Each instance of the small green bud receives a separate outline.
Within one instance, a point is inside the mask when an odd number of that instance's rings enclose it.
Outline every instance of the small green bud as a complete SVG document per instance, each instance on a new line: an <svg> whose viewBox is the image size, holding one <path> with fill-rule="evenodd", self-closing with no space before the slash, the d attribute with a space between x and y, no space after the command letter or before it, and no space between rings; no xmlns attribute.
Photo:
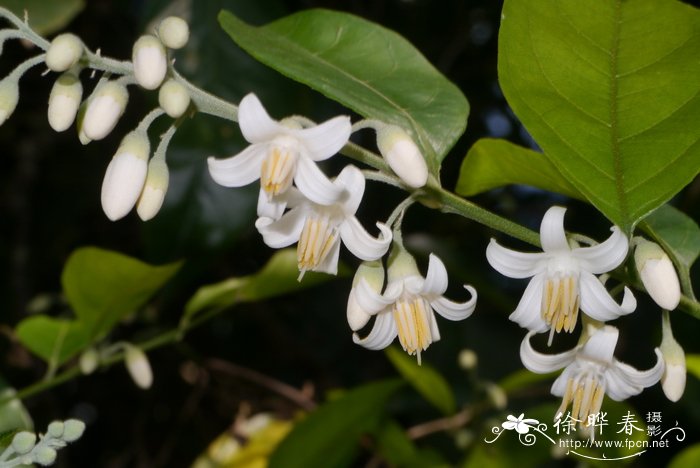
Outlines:
<svg viewBox="0 0 700 468"><path fill-rule="evenodd" d="M10 116L14 111L18 103L19 97L19 87L16 79L10 76L0 81L0 125L2 125Z"/></svg>
<svg viewBox="0 0 700 468"><path fill-rule="evenodd" d="M64 423L60 421L54 421L49 424L47 430L47 434L54 438L62 438L64 431Z"/></svg>
<svg viewBox="0 0 700 468"><path fill-rule="evenodd" d="M56 72L63 72L67 70L77 63L81 57L83 52L83 47L82 43L78 37L69 33L59 35L53 39L47 52L45 61L48 68Z"/></svg>
<svg viewBox="0 0 700 468"><path fill-rule="evenodd" d="M163 159L153 157L149 163L147 175L144 187L137 204L137 214L143 221L147 221L155 217L161 208L169 185L169 173L167 165Z"/></svg>
<svg viewBox="0 0 700 468"><path fill-rule="evenodd" d="M182 18L171 16L164 19L160 24L158 28L158 35L165 46L172 49L179 49L185 46L189 38L189 28L187 23Z"/></svg>
<svg viewBox="0 0 700 468"><path fill-rule="evenodd" d="M172 79L168 79L160 88L159 93L159 103L161 108L172 118L178 118L183 115L189 106L191 98L188 92L183 85Z"/></svg>
<svg viewBox="0 0 700 468"><path fill-rule="evenodd" d="M14 451L18 454L23 455L29 453L34 447L36 443L36 434L27 431L23 431L16 434L13 438L12 443L12 447Z"/></svg>
<svg viewBox="0 0 700 468"><path fill-rule="evenodd" d="M401 245L395 242L388 261L388 273L387 273L389 282L396 281L409 276L421 276L416 264L414 257Z"/></svg>
<svg viewBox="0 0 700 468"><path fill-rule="evenodd" d="M81 437L85 429L85 423L79 420L75 419L69 419L64 422L64 430L62 439L67 442L73 442Z"/></svg>
<svg viewBox="0 0 700 468"><path fill-rule="evenodd" d="M42 446L37 449L33 454L36 462L41 465L46 466L52 465L55 461L57 456L56 450L50 447L46 446Z"/></svg>
<svg viewBox="0 0 700 468"><path fill-rule="evenodd" d="M674 338L672 331L668 312L664 312L662 327L662 341L659 348L663 357L665 366L661 381L662 389L666 397L673 402L677 402L682 396L684 392L686 384L686 360L684 350Z"/></svg>
<svg viewBox="0 0 700 468"><path fill-rule="evenodd" d="M92 374L97 368L99 364L99 355L97 351L93 348L89 348L80 355L79 364L80 369L83 374L86 375Z"/></svg>
<svg viewBox="0 0 700 468"><path fill-rule="evenodd" d="M468 370L472 370L477 367L478 361L478 356L473 350L469 349L462 349L458 355L458 362L461 369Z"/></svg>

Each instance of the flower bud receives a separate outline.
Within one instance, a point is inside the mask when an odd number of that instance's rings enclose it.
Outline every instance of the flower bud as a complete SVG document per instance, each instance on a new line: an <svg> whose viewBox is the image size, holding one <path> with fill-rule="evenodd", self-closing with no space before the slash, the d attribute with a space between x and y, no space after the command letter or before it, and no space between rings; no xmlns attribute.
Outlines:
<svg viewBox="0 0 700 468"><path fill-rule="evenodd" d="M50 447L46 446L41 446L33 453L35 462L39 464L44 466L48 466L53 464L56 460L57 454L56 450Z"/></svg>
<svg viewBox="0 0 700 468"><path fill-rule="evenodd" d="M351 291L348 298L347 313L348 324L353 331L357 331L366 325L371 317L365 310L367 309L360 301L363 296L356 293L356 289L362 280L375 292L380 293L384 283L384 270L381 261L376 261L365 261L359 267L354 277Z"/></svg>
<svg viewBox="0 0 700 468"><path fill-rule="evenodd" d="M183 115L189 106L190 102L190 96L185 87L173 79L168 79L161 87L159 91L159 103L161 108L172 118L178 118Z"/></svg>
<svg viewBox="0 0 700 468"><path fill-rule="evenodd" d="M22 455L30 452L34 448L36 441L36 434L31 432L23 431L16 434L15 435L12 440L12 448L17 454Z"/></svg>
<svg viewBox="0 0 700 468"><path fill-rule="evenodd" d="M485 390L488 398L494 407L499 410L502 410L506 408L508 403L508 398L506 393L501 387L496 384L488 381L485 385Z"/></svg>
<svg viewBox="0 0 700 468"><path fill-rule="evenodd" d="M114 81L109 81L99 86L90 98L82 124L82 130L87 138L91 140L99 140L105 137L113 130L126 107L128 100L128 93L125 86Z"/></svg>
<svg viewBox="0 0 700 468"><path fill-rule="evenodd" d="M187 23L182 18L171 16L164 19L160 24L158 28L158 34L160 39L165 46L171 49L179 49L185 46L189 38L189 28Z"/></svg>
<svg viewBox="0 0 700 468"><path fill-rule="evenodd" d="M143 35L134 43L132 58L134 69L134 75L136 80L139 85L146 89L152 90L158 88L162 83L167 71L167 58L165 48L158 38L151 35Z"/></svg>
<svg viewBox="0 0 700 468"><path fill-rule="evenodd" d="M634 255L636 267L647 292L656 303L665 310L674 310L679 305L681 294L678 276L672 263L668 256L660 246L655 243L641 238L637 238L637 244Z"/></svg>
<svg viewBox="0 0 700 468"><path fill-rule="evenodd" d="M126 367L136 385L143 389L148 389L152 385L153 377L152 371L146 354L138 347L131 345L126 345L125 350Z"/></svg>
<svg viewBox="0 0 700 468"><path fill-rule="evenodd" d="M659 348L660 349L664 360L665 366L664 372L661 378L662 389L667 398L673 402L677 402L682 396L684 392L686 381L686 369L685 354L681 346L674 338L672 333L668 317L666 314L662 328L662 342Z"/></svg>
<svg viewBox="0 0 700 468"><path fill-rule="evenodd" d="M85 429L85 424L83 421L75 419L69 419L64 422L64 427L63 440L67 442L73 442L81 437Z"/></svg>
<svg viewBox="0 0 700 468"><path fill-rule="evenodd" d="M50 126L57 132L62 132L69 128L75 119L79 109L81 102L83 90L82 84L76 75L67 71L61 75L56 81L50 93L48 109L48 118Z"/></svg>
<svg viewBox="0 0 700 468"><path fill-rule="evenodd" d="M166 162L161 158L154 158L149 162L147 176L144 187L137 204L137 214L143 221L147 221L153 218L159 211L163 203L164 199L169 183L169 173Z"/></svg>
<svg viewBox="0 0 700 468"><path fill-rule="evenodd" d="M79 367L83 375L87 375L92 374L97 368L99 364L99 356L97 351L93 348L89 348L83 352L80 356L79 361Z"/></svg>
<svg viewBox="0 0 700 468"><path fill-rule="evenodd" d="M77 63L81 57L83 52L83 47L82 43L78 37L69 33L59 35L53 39L47 51L45 62L48 68L56 72L63 72L67 70Z"/></svg>
<svg viewBox="0 0 700 468"><path fill-rule="evenodd" d="M462 349L458 355L458 363L461 369L466 370L471 370L475 369L478 363L478 355L473 350L469 349Z"/></svg>
<svg viewBox="0 0 700 468"><path fill-rule="evenodd" d="M18 103L19 97L19 88L17 80L13 77L9 76L0 81L0 125L2 125L10 116L14 111Z"/></svg>
<svg viewBox="0 0 700 468"><path fill-rule="evenodd" d="M103 181L101 195L101 202L103 210L110 220L115 221L127 215L137 202L142 191L146 180L148 165L147 161L150 150L150 144L145 132L137 130L125 135L115 155L109 163Z"/></svg>
<svg viewBox="0 0 700 468"><path fill-rule="evenodd" d="M411 138L404 130L397 126L391 125L386 125L377 131L377 144L380 152L391 168L405 183L411 187L416 188L422 187L427 183L428 175L428 170L426 162L418 147Z"/></svg>
<svg viewBox="0 0 700 468"><path fill-rule="evenodd" d="M60 421L54 421L49 424L47 430L47 434L54 438L62 438L64 431L64 423Z"/></svg>
<svg viewBox="0 0 700 468"><path fill-rule="evenodd" d="M414 257L401 245L395 242L388 261L388 270L387 274L389 282L399 281L403 278L410 276L421 276L416 264Z"/></svg>

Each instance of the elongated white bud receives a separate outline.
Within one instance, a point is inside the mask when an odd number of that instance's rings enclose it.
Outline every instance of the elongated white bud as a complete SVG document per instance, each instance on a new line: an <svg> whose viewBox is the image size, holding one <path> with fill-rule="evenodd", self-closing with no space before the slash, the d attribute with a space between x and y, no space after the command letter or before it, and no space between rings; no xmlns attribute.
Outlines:
<svg viewBox="0 0 700 468"><path fill-rule="evenodd" d="M102 185L101 200L103 210L110 220L115 221L127 215L135 205L143 189L146 179L148 166L147 161L150 150L150 145L146 133L137 130L125 135L115 155L109 163Z"/></svg>
<svg viewBox="0 0 700 468"><path fill-rule="evenodd" d="M189 38L189 28L187 23L179 17L172 16L164 19L160 24L158 28L158 34L163 44L167 47L173 49L179 49L185 46Z"/></svg>
<svg viewBox="0 0 700 468"><path fill-rule="evenodd" d="M380 294L384 283L384 279L385 273L381 261L365 261L359 267L354 277L351 291L348 299L347 310L347 318L349 326L353 331L357 331L364 327L370 319L371 315L365 311L358 299L357 287L361 281L364 281L369 288L375 292Z"/></svg>
<svg viewBox="0 0 700 468"><path fill-rule="evenodd" d="M173 79L168 79L161 87L159 91L159 103L161 108L172 118L178 118L183 115L189 106L191 98L185 87Z"/></svg>
<svg viewBox="0 0 700 468"><path fill-rule="evenodd" d="M57 453L55 449L51 447L47 446L41 446L36 449L33 454L35 460L39 465L46 466L52 465L55 461L57 457Z"/></svg>
<svg viewBox="0 0 700 468"><path fill-rule="evenodd" d="M418 147L411 138L404 130L397 126L391 125L386 125L377 131L377 144L380 152L391 168L405 183L411 187L418 188L423 186L427 183L428 175L428 170L426 162Z"/></svg>
<svg viewBox="0 0 700 468"><path fill-rule="evenodd" d="M11 76L8 76L0 82L0 125L2 125L10 116L14 111L18 103L19 97L19 89L17 79Z"/></svg>
<svg viewBox="0 0 700 468"><path fill-rule="evenodd" d="M152 385L153 377L151 367L146 354L138 347L131 345L125 345L125 362L128 371L136 385L143 389L148 389Z"/></svg>
<svg viewBox="0 0 700 468"><path fill-rule="evenodd" d="M132 58L134 69L134 75L138 84L144 88L150 90L158 88L164 80L167 70L167 57L165 49L160 40L154 36L150 35L143 35L134 43Z"/></svg>
<svg viewBox="0 0 700 468"><path fill-rule="evenodd" d="M161 158L153 158L148 165L148 172L145 184L137 205L137 212L139 216L143 221L147 221L156 216L162 206L169 183L169 173L166 162Z"/></svg>
<svg viewBox="0 0 700 468"><path fill-rule="evenodd" d="M78 37L69 33L59 35L53 39L47 52L45 61L48 68L56 72L62 72L66 71L78 62L82 55L83 51L83 45Z"/></svg>
<svg viewBox="0 0 700 468"><path fill-rule="evenodd" d="M96 370L99 365L99 355L97 351L93 348L89 348L80 355L79 362L79 367L82 374L87 375L91 374Z"/></svg>
<svg viewBox="0 0 700 468"><path fill-rule="evenodd" d="M83 421L75 419L69 419L64 422L64 428L63 439L67 442L72 442L80 438L84 432L85 428L85 424Z"/></svg>
<svg viewBox="0 0 700 468"><path fill-rule="evenodd" d="M681 398L684 392L686 381L686 363L684 350L675 339L672 333L668 313L664 311L664 317L662 327L662 340L660 348L664 361L665 367L661 380L663 392L670 401L675 402Z"/></svg>
<svg viewBox="0 0 700 468"><path fill-rule="evenodd" d="M67 130L72 124L76 117L81 102L83 90L82 84L76 75L67 71L61 75L56 81L50 94L48 109L48 118L50 126L57 132L61 132Z"/></svg>
<svg viewBox="0 0 700 468"><path fill-rule="evenodd" d="M634 255L636 267L638 271L645 288L653 300L662 308L668 310L672 310L676 308L680 301L681 294L679 280L675 269L670 259L663 249L655 243L641 238L636 238L637 244Z"/></svg>
<svg viewBox="0 0 700 468"><path fill-rule="evenodd" d="M36 434L29 432L23 431L16 434L13 438L12 443L12 447L15 452L21 455L25 454L31 451L34 447L36 443Z"/></svg>
<svg viewBox="0 0 700 468"><path fill-rule="evenodd" d="M113 130L126 107L128 100L128 92L125 86L113 81L109 81L99 86L90 98L85 114L82 127L85 136L91 140L99 140L105 137Z"/></svg>

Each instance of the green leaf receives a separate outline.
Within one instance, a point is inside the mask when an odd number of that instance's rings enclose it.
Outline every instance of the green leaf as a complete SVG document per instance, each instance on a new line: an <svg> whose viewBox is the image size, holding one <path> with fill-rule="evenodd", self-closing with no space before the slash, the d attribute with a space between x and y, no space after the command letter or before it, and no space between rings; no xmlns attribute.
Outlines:
<svg viewBox="0 0 700 468"><path fill-rule="evenodd" d="M21 18L24 18L25 11L28 11L29 24L38 33L42 35L48 35L60 30L67 26L74 17L84 9L85 5L84 0L4 0L1 6L7 8Z"/></svg>
<svg viewBox="0 0 700 468"><path fill-rule="evenodd" d="M86 328L91 338L98 339L106 334L117 322L141 308L157 290L161 288L180 268L181 262L160 266L153 266L118 253L93 247L87 247L76 250L67 261L62 274L62 283L67 299L80 321Z"/></svg>
<svg viewBox="0 0 700 468"><path fill-rule="evenodd" d="M700 379L700 354L686 354L686 366L688 373L692 374L698 379Z"/></svg>
<svg viewBox="0 0 700 468"><path fill-rule="evenodd" d="M479 140L471 147L462 163L456 189L457 193L464 196L472 196L499 187L510 184L521 184L528 185L580 199L584 199L580 192L567 181L547 157L541 153L522 147L501 139L484 138Z"/></svg>
<svg viewBox="0 0 700 468"><path fill-rule="evenodd" d="M412 467L418 468L427 466L435 468L450 466L435 452L424 450L420 450L408 436L402 427L394 421L387 421L378 430L375 436L376 440L377 450L385 460L389 462L390 466L403 467L407 468Z"/></svg>
<svg viewBox="0 0 700 468"><path fill-rule="evenodd" d="M450 414L454 413L456 406L454 395L447 381L433 368L427 364L418 365L416 360L397 348L392 346L385 350L386 355L397 370L416 390L422 396L435 407L445 414Z"/></svg>
<svg viewBox="0 0 700 468"><path fill-rule="evenodd" d="M700 229L694 220L679 210L669 205L663 205L645 218L640 227L652 236L654 240L660 244L668 254L674 257L677 263L689 269L695 261L700 253Z"/></svg>
<svg viewBox="0 0 700 468"><path fill-rule="evenodd" d="M358 446L358 441L363 434L372 431L384 416L388 399L404 383L398 380L386 380L365 385L346 392L341 396L323 405L294 427L290 434L282 441L270 458L270 468L293 468L324 467L331 468L350 465Z"/></svg>
<svg viewBox="0 0 700 468"><path fill-rule="evenodd" d="M464 131L469 109L467 102L461 91L438 71L403 37L374 23L349 14L319 9L300 12L260 27L250 26L225 10L219 16L220 25L238 45L260 61L292 79L307 85L365 117L395 124L409 131L421 148L433 173L437 173L440 162Z"/></svg>
<svg viewBox="0 0 700 468"><path fill-rule="evenodd" d="M541 374L534 373L526 369L519 369L502 379L498 384L501 389L508 394L549 381L553 380L560 372L556 372Z"/></svg>
<svg viewBox="0 0 700 468"><path fill-rule="evenodd" d="M19 323L15 331L17 337L29 350L55 367L61 365L81 351L91 343L91 336L87 327L75 320L59 319L42 315L27 318Z"/></svg>
<svg viewBox="0 0 700 468"><path fill-rule="evenodd" d="M686 448L676 455L671 461L666 468L681 468L694 467L700 466L700 443L696 443Z"/></svg>
<svg viewBox="0 0 700 468"><path fill-rule="evenodd" d="M0 434L10 433L19 430L33 430L33 422L29 414L20 400L12 398L16 392L5 380L0 377L0 402L10 397L11 399L0 405Z"/></svg>
<svg viewBox="0 0 700 468"><path fill-rule="evenodd" d="M579 0L505 0L499 38L499 78L504 93L513 110L560 172L592 203L610 219L629 233L639 219L668 200L694 178L700 168L700 126L691 123L700 121L700 63L696 58L700 45L700 14L697 9L676 0L590 0L583 9Z"/></svg>
<svg viewBox="0 0 700 468"><path fill-rule="evenodd" d="M240 278L231 278L218 283L200 288L186 304L183 320L188 320L197 313L205 309L230 307L241 302L252 302L259 301L306 289L333 279L333 276L319 273L307 272L304 276L302 281L298 281L299 274L296 249L284 249L275 253L268 262L258 273ZM344 273L341 267L339 274Z"/></svg>

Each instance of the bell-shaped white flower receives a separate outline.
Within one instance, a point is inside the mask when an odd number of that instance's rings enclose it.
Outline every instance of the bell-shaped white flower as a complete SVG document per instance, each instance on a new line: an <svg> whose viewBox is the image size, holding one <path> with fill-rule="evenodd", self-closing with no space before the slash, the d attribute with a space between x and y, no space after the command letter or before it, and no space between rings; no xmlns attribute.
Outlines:
<svg viewBox="0 0 700 468"><path fill-rule="evenodd" d="M99 140L107 136L114 128L125 110L128 100L128 92L125 86L115 81L108 81L99 85L89 99L80 130L88 140Z"/></svg>
<svg viewBox="0 0 700 468"><path fill-rule="evenodd" d="M471 295L470 299L463 303L456 303L443 297L448 285L448 276L444 265L438 257L431 253L426 277L421 275L412 256L398 245L392 253L388 270L388 284L383 294L366 280L360 279L353 292L357 306L368 315L376 315L376 319L372 328L368 335L362 339L357 333L353 333L353 341L369 349L376 350L386 348L398 335L402 348L410 355L416 354L420 363L421 354L431 343L439 340L440 336L433 310L448 320L457 321L465 319L472 314L476 306L477 294L475 289L468 285L464 285Z"/></svg>
<svg viewBox="0 0 700 468"><path fill-rule="evenodd" d="M605 288L602 282L594 275L609 272L623 262L628 252L628 240L618 227L613 226L611 235L605 242L589 247L580 247L572 241L573 247L567 240L563 224L566 208L554 206L547 211L541 223L540 236L543 252L537 253L526 253L503 248L493 238L486 249L486 257L492 267L504 275L513 278L525 278L532 277L518 305L509 318L523 327L536 332L542 332L551 329L550 344L554 331L573 331L576 324L579 308L594 320L607 321L635 311L636 300L629 289L625 286L622 304L617 304Z"/></svg>
<svg viewBox="0 0 700 468"><path fill-rule="evenodd" d="M66 72L59 77L52 88L49 99L48 112L48 118L50 126L57 132L61 132L67 130L72 124L78 112L82 97L83 89L82 84L77 76L70 72Z"/></svg>
<svg viewBox="0 0 700 468"><path fill-rule="evenodd" d="M337 202L329 205L322 205L309 200L292 190L288 198L288 204L291 209L277 220L267 217L257 219L256 226L268 246L275 248L282 248L298 242L297 251L298 265L302 276L307 271L317 271L336 274L341 240L354 255L363 260L375 260L384 255L388 249L392 238L390 229L382 223L376 223L381 232L379 238L373 238L364 228L355 216L364 192L365 178L361 171L354 166L349 165L345 167L332 183L333 189L343 194L342 198Z"/></svg>
<svg viewBox="0 0 700 468"><path fill-rule="evenodd" d="M165 48L159 39L151 35L143 35L135 42L133 47L132 58L134 70L134 76L138 84L146 89L152 90L158 88L164 80L167 70L167 57Z"/></svg>
<svg viewBox="0 0 700 468"><path fill-rule="evenodd" d="M106 171L102 186L101 201L103 210L110 220L115 221L127 215L139 199L146 180L148 164L147 162L150 150L149 140L144 132L137 130L125 135L115 155L110 162Z"/></svg>
<svg viewBox="0 0 700 468"><path fill-rule="evenodd" d="M663 309L672 310L678 306L681 296L681 291L677 273L669 257L663 249L656 243L638 237L632 242L636 244L634 257L637 270L646 290L653 300Z"/></svg>
<svg viewBox="0 0 700 468"><path fill-rule="evenodd" d="M167 47L173 49L179 49L185 46L189 38L189 26L182 18L171 16L162 20L158 27L158 35L163 44Z"/></svg>
<svg viewBox="0 0 700 468"><path fill-rule="evenodd" d="M411 187L416 188L422 187L427 183L428 175L428 169L425 159L417 146L409 135L402 128L392 125L385 125L377 130L377 142L380 152L391 168L405 183Z"/></svg>
<svg viewBox="0 0 700 468"><path fill-rule="evenodd" d="M656 347L657 362L650 370L641 371L614 358L614 352L618 339L619 332L617 328L607 325L594 330L585 342L568 351L557 354L545 354L535 351L529 341L534 332L529 332L521 344L520 355L524 366L532 372L543 374L565 368L552 385L551 394L564 398L556 415L564 414L571 402L572 406L571 413L572 417L585 424L589 422L589 416L599 413L605 395L616 401L621 401L640 393L646 388L658 382L664 372L664 363L660 350Z"/></svg>
<svg viewBox="0 0 700 468"><path fill-rule="evenodd" d="M239 123L243 136L251 145L240 153L225 159L216 159L211 156L208 160L210 175L218 184L229 187L237 187L247 185L260 178L262 190L270 197L282 194L290 187L293 181L305 197L318 204L327 205L337 202L342 194L342 188L331 183L314 162L325 160L337 153L348 141L351 131L350 119L345 116L338 116L314 127L304 128L293 118L287 118L279 122L270 117L256 96L251 93L242 99L238 112Z"/></svg>
<svg viewBox="0 0 700 468"><path fill-rule="evenodd" d="M45 62L48 68L56 72L62 72L66 71L78 62L82 55L84 47L80 39L73 34L65 33L54 38L47 51Z"/></svg>

